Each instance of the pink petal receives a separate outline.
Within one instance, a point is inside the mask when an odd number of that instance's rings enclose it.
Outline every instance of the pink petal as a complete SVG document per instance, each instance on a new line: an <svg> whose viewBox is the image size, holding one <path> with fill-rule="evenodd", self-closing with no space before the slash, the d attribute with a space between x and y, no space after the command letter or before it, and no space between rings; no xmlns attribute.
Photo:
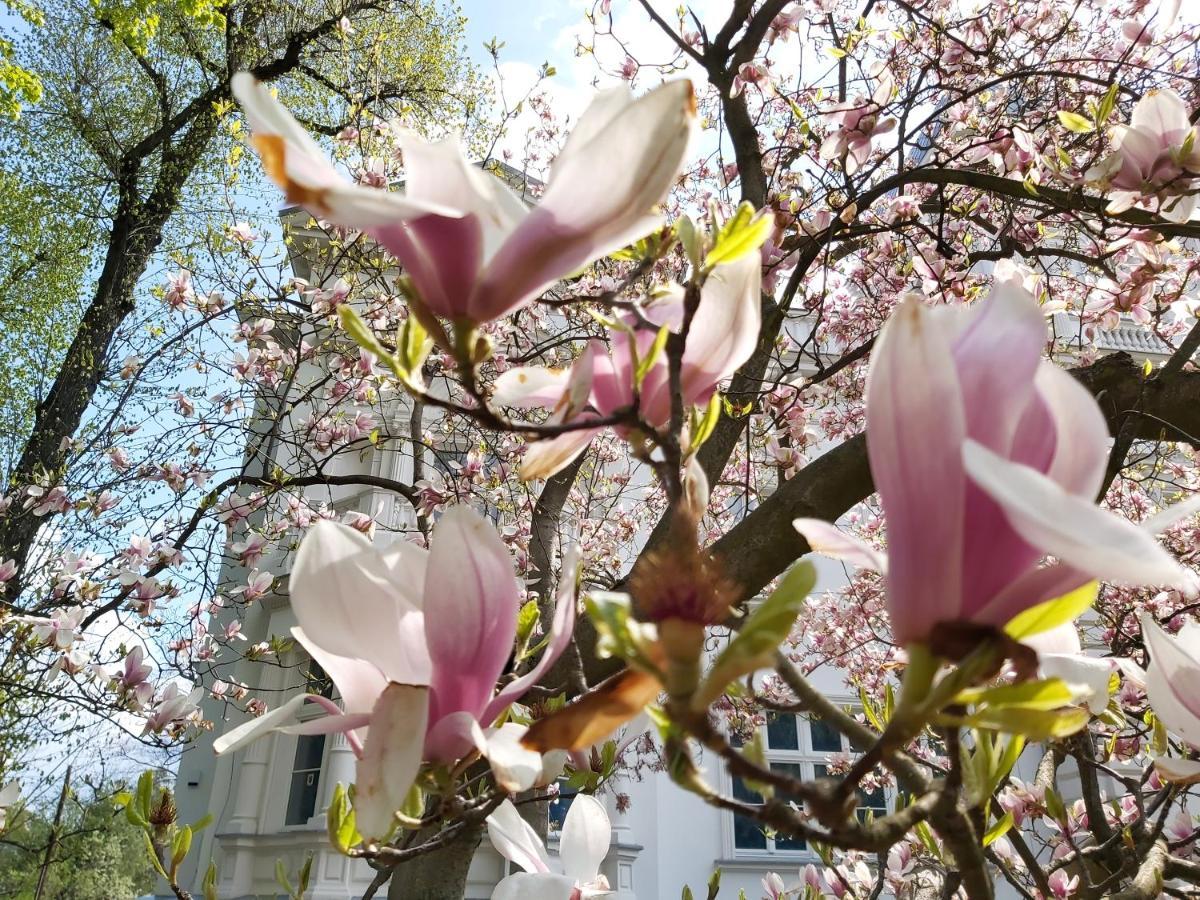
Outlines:
<svg viewBox="0 0 1200 900"><path fill-rule="evenodd" d="M1147 533L1126 520L1094 505L1091 500L1068 493L1047 477L1029 467L1004 459L969 439L963 446L963 462L972 481L1003 508L1012 527L1034 547L1095 578L1133 584L1165 585L1186 588L1194 585L1195 575L1182 567Z"/></svg>
<svg viewBox="0 0 1200 900"><path fill-rule="evenodd" d="M1133 129L1142 131L1157 140L1159 149L1166 150L1180 142L1191 126L1188 107L1178 94L1169 89L1149 90L1138 102L1133 109L1130 123Z"/></svg>
<svg viewBox="0 0 1200 900"><path fill-rule="evenodd" d="M330 677L338 688L346 713L365 713L371 710L387 685L387 679L375 665L359 659L341 656L331 653L309 639L301 627L290 629L294 637Z"/></svg>
<svg viewBox="0 0 1200 900"><path fill-rule="evenodd" d="M1094 398L1077 380L1052 363L1044 362L1039 368L1036 380L1037 391L1053 422L1056 437L1053 456L1048 467L1042 470L1066 491L1087 498L1094 497L1102 483L1107 462L1109 435L1106 422ZM1026 462L1018 456L1017 461Z"/></svg>
<svg viewBox="0 0 1200 900"><path fill-rule="evenodd" d="M577 581L582 555L578 546L573 546L563 557L561 574L555 598L555 611L547 645L539 661L528 673L513 681L497 694L484 711L481 721L490 723L510 705L520 699L527 690L538 682L569 646L573 635L577 609Z"/></svg>
<svg viewBox="0 0 1200 900"><path fill-rule="evenodd" d="M425 584L425 635L433 665L432 692L433 721L460 709L478 717L492 698L497 682L513 649L517 615L523 592L513 572L512 557L492 525L465 505L450 507L435 524Z"/></svg>
<svg viewBox="0 0 1200 900"><path fill-rule="evenodd" d="M476 283L483 260L483 234L479 219L474 214L456 218L439 215L424 215L369 230L374 238L399 260L425 306L435 314L453 321L471 318L469 300Z"/></svg>
<svg viewBox="0 0 1200 900"><path fill-rule="evenodd" d="M574 881L565 876L539 873L518 872L508 876L498 883L491 896L491 900L572 900L576 897Z"/></svg>
<svg viewBox="0 0 1200 900"><path fill-rule="evenodd" d="M864 569L884 573L887 567L887 556L864 542L831 524L822 520L809 518L798 518L792 521L793 526L804 538L813 552L835 559L843 560Z"/></svg>
<svg viewBox="0 0 1200 900"><path fill-rule="evenodd" d="M614 94L602 95L584 115L577 130L557 158L543 199L496 253L471 304L471 317L478 321L498 318L522 306L566 275L648 233L661 224L661 217L651 210L664 199L680 169L696 116L695 102L690 81L682 80L665 84L633 102Z"/></svg>
<svg viewBox="0 0 1200 900"><path fill-rule="evenodd" d="M368 839L383 839L391 832L396 812L402 807L420 768L428 713L429 693L427 688L392 683L385 689L372 712L370 729L364 746L363 757L357 764L355 810L358 830Z"/></svg>
<svg viewBox="0 0 1200 900"><path fill-rule="evenodd" d="M527 481L548 478L564 468L583 452L591 441L602 429L579 428L575 430L568 431L551 438L540 440L528 445L522 460L521 479Z"/></svg>
<svg viewBox="0 0 1200 900"><path fill-rule="evenodd" d="M942 330L931 323L919 301L906 300L899 306L883 330L875 348L867 388L867 428L870 465L886 516L889 547L888 602L896 639L902 643L925 638L935 622L958 619L962 583L961 556L965 485L960 452L965 430L961 392Z"/></svg>
<svg viewBox="0 0 1200 900"><path fill-rule="evenodd" d="M708 397L717 383L733 374L750 356L756 347L761 325L761 262L757 254L747 254L739 259L714 269L703 286L700 302L690 328L683 356L681 378L685 405L693 405Z"/></svg>
<svg viewBox="0 0 1200 900"><path fill-rule="evenodd" d="M568 370L539 367L515 367L502 373L495 381L492 400L496 405L517 408L534 408L553 407L563 395L569 375Z"/></svg>
<svg viewBox="0 0 1200 900"><path fill-rule="evenodd" d="M1141 619L1143 638L1150 655L1150 663L1146 671L1145 690L1152 709L1167 727L1193 746L1200 747L1200 648L1195 630L1172 638L1146 613Z"/></svg>

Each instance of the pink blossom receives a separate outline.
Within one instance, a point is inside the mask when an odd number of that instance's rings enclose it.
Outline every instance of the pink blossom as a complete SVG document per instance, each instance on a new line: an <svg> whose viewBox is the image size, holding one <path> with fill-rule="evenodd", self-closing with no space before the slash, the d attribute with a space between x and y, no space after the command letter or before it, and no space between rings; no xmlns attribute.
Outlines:
<svg viewBox="0 0 1200 900"><path fill-rule="evenodd" d="M742 64L731 83L730 96L735 97L743 93L747 85L751 85L768 95L773 94L769 60L764 60L760 62L751 61Z"/></svg>
<svg viewBox="0 0 1200 900"><path fill-rule="evenodd" d="M889 132L895 127L896 121L892 118L879 119L883 108L890 102L894 84L892 76L885 70L881 75L874 94L868 102L860 98L854 102L835 106L828 113L836 128L824 141L820 149L821 158L829 160L845 156L844 168L847 174L854 175L870 156L874 137Z"/></svg>
<svg viewBox="0 0 1200 900"><path fill-rule="evenodd" d="M901 303L876 344L867 385L867 429L870 464L888 524L887 602L898 643L923 642L938 623L966 621L1000 627L1020 611L1096 579L1194 588L1195 575L1179 565L1153 537L1163 521L1143 529L1094 505L1093 499L1104 477L1109 433L1097 403L1079 383L1043 357L1047 331L1042 312L1016 272L999 269L990 299L974 308L930 310L912 298ZM820 520L802 519L794 523L814 549L881 570L886 566L879 553ZM1044 569L1039 562L1048 554L1060 561Z"/></svg>
<svg viewBox="0 0 1200 900"><path fill-rule="evenodd" d="M1150 654L1150 663L1145 674L1145 691L1152 709L1165 726L1195 749L1200 749L1200 623L1189 617L1175 636L1167 635L1150 614L1146 612L1141 619L1143 639ZM1200 779L1200 762L1186 759L1160 757L1155 760L1155 768L1167 780L1189 783Z"/></svg>
<svg viewBox="0 0 1200 900"><path fill-rule="evenodd" d="M227 228L229 236L235 240L243 244L249 244L256 240L257 236L253 230L252 226L246 222L239 222Z"/></svg>
<svg viewBox="0 0 1200 900"><path fill-rule="evenodd" d="M359 754L357 811L360 830L372 837L386 836L423 759L446 765L475 749L488 757L498 782L508 790L528 789L542 773L542 757L521 747L515 724L484 731L552 665L569 643L575 618L575 558L566 561L547 649L532 669L497 692L496 684L512 652L517 616L524 592L513 573L511 557L494 528L465 505L447 509L435 526L429 553L403 541L379 549L353 529L322 520L305 535L291 574L292 606L300 625L292 631L296 639L329 674L340 691L345 713L333 709L322 727L348 733L356 746L355 730L371 724ZM217 742L217 752L230 752L270 730L284 728L303 702L329 703L323 698L301 694L259 720L231 730Z"/></svg>
<svg viewBox="0 0 1200 900"><path fill-rule="evenodd" d="M18 567L14 559L8 559L0 563L0 584L9 581L18 572Z"/></svg>
<svg viewBox="0 0 1200 900"><path fill-rule="evenodd" d="M497 379L494 400L501 405L528 408L542 406L554 409L550 422L585 422L630 406L634 399L633 343L639 359L644 359L656 337L653 329L634 329L632 318L613 334L611 358L605 354L601 342L589 342L569 373L534 367L519 367L508 370ZM714 269L702 287L701 298L689 330L682 360L681 384L685 408L708 402L718 383L733 374L754 351L760 326L761 263L758 254L750 254ZM523 479L549 477L581 453L600 429L581 428L531 445L521 466ZM638 394L639 414L650 425L661 428L669 421L671 404L669 376L665 354L660 354L644 377ZM653 324L677 331L682 324L684 288L674 287L647 304L643 313Z"/></svg>
<svg viewBox="0 0 1200 900"><path fill-rule="evenodd" d="M560 278L660 227L661 217L651 209L663 199L679 171L697 114L690 80L672 81L635 100L625 86L600 93L586 110L555 161L550 181L538 205L531 210L502 180L469 165L454 137L433 145L406 131L400 137L407 173L405 195L350 184L339 175L311 138L265 88L244 72L234 78L234 91L245 109L269 174L283 186L290 200L304 204L313 214L368 233L400 260L422 301L431 311L450 320L476 323L499 318L527 305Z"/></svg>
<svg viewBox="0 0 1200 900"><path fill-rule="evenodd" d="M120 694L137 709L142 708L153 699L154 687L149 679L153 668L144 661L144 650L137 645L126 656L121 669L114 678L114 685Z"/></svg>
<svg viewBox="0 0 1200 900"><path fill-rule="evenodd" d="M156 706L145 722L143 734L152 732L158 733L171 726L193 719L198 714L198 704L203 696L203 689L198 687L185 694L181 693L177 683L171 682L162 693Z"/></svg>

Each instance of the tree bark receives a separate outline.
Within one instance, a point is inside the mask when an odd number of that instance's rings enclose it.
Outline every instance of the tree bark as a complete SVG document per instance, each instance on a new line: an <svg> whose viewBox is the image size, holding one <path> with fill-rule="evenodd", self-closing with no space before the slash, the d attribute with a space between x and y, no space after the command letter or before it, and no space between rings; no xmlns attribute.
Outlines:
<svg viewBox="0 0 1200 900"><path fill-rule="evenodd" d="M470 865L483 834L482 824L467 827L455 840L436 850L403 863L396 868L389 885L388 900L464 900Z"/></svg>

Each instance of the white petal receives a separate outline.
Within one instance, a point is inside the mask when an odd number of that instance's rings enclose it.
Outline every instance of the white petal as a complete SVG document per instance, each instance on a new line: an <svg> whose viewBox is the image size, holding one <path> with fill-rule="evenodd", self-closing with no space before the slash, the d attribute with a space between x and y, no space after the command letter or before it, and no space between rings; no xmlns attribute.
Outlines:
<svg viewBox="0 0 1200 900"><path fill-rule="evenodd" d="M732 375L750 356L756 347L761 325L761 261L759 253L750 253L735 261L715 268L703 286L700 302L690 328L683 358L683 385L686 403L695 403L702 399L717 382Z"/></svg>
<svg viewBox="0 0 1200 900"><path fill-rule="evenodd" d="M1034 380L1037 391L1055 425L1056 440L1054 454L1047 475L1069 492L1086 497L1094 497L1102 483L1107 462L1109 434L1107 424L1096 401L1083 385L1065 371L1052 363L1043 361Z"/></svg>
<svg viewBox="0 0 1200 900"><path fill-rule="evenodd" d="M498 884L491 895L491 900L571 900L575 886L573 881L565 876L548 874L532 874L523 872L509 875Z"/></svg>
<svg viewBox="0 0 1200 900"><path fill-rule="evenodd" d="M300 627L291 628L293 636L331 678L339 691L345 710L350 713L370 712L386 686L387 680L377 667L367 661L332 654L309 639Z"/></svg>
<svg viewBox="0 0 1200 900"><path fill-rule="evenodd" d="M581 884L588 884L596 879L601 864L608 853L611 842L612 830L609 818L602 804L595 797L579 793L572 801L563 825L559 851L564 874Z"/></svg>
<svg viewBox="0 0 1200 900"><path fill-rule="evenodd" d="M525 481L536 480L548 478L564 468L583 452L601 429L580 428L576 430L566 431L554 437L537 441L529 444L522 459L521 472L521 479Z"/></svg>
<svg viewBox="0 0 1200 900"><path fill-rule="evenodd" d="M1200 747L1200 684L1200 661L1197 647L1184 645L1161 629L1149 615L1142 615L1141 624L1144 643L1150 654L1150 663L1146 672L1145 690L1152 709L1166 727L1194 746Z"/></svg>
<svg viewBox="0 0 1200 900"><path fill-rule="evenodd" d="M1059 485L1030 467L1011 462L969 439L963 445L963 461L970 478L1004 510L1013 528L1033 546L1096 578L1124 583L1189 587L1195 582L1195 576L1183 567L1149 535L1128 521L1094 505L1090 499L1067 493Z"/></svg>
<svg viewBox="0 0 1200 900"><path fill-rule="evenodd" d="M216 754L221 755L238 750L264 735L280 728L293 720L300 708L307 700L306 693L294 697L264 714L248 721L228 731L215 740L213 747Z"/></svg>
<svg viewBox="0 0 1200 900"><path fill-rule="evenodd" d="M399 542L381 554L364 535L354 529L322 519L306 534L296 555L289 583L292 607L308 640L337 656L370 661L391 680L411 684L427 684L431 670L424 640L420 601L424 569L425 552L410 544Z"/></svg>
<svg viewBox="0 0 1200 900"><path fill-rule="evenodd" d="M1153 759L1153 764L1163 779L1178 784L1192 784L1200 782L1200 760L1191 760L1160 756Z"/></svg>
<svg viewBox="0 0 1200 900"><path fill-rule="evenodd" d="M503 372L495 381L492 400L496 405L523 409L530 408L553 407L562 396L566 388L569 375L567 370L542 367L516 367Z"/></svg>
<svg viewBox="0 0 1200 900"><path fill-rule="evenodd" d="M363 758L358 762L354 805L358 830L367 838L383 839L391 832L396 812L402 807L420 768L428 714L428 688L390 683L372 711L371 724L363 750Z"/></svg>
<svg viewBox="0 0 1200 900"><path fill-rule="evenodd" d="M1187 130L1190 126L1187 106L1178 94L1168 89L1148 91L1134 107L1130 123L1134 129L1144 130L1153 136L1160 137Z"/></svg>
<svg viewBox="0 0 1200 900"><path fill-rule="evenodd" d="M1060 678L1069 685L1080 688L1092 715L1101 715L1108 706L1109 694L1108 690L1114 667L1113 660L1092 658L1081 654L1039 654L1039 665L1041 676L1048 678Z"/></svg>
<svg viewBox="0 0 1200 900"><path fill-rule="evenodd" d="M516 793L530 789L542 777L543 763L541 754L523 747L520 742L528 728L520 724L509 722L492 731L484 739L480 751L488 760L498 785L507 793Z"/></svg>
<svg viewBox="0 0 1200 900"><path fill-rule="evenodd" d="M551 870L544 845L530 824L522 818L511 801L506 800L487 818L488 836L496 850L506 859L530 873L547 873Z"/></svg>
<svg viewBox="0 0 1200 900"><path fill-rule="evenodd" d="M809 518L796 518L792 524L809 545L812 551L835 559L843 560L861 568L882 573L886 572L887 558L885 554L824 520Z"/></svg>
<svg viewBox="0 0 1200 900"><path fill-rule="evenodd" d="M1158 535L1168 530L1176 523L1191 516L1200 510L1200 495L1196 495L1184 501L1176 503L1159 511L1157 514L1142 522L1140 527L1152 535Z"/></svg>

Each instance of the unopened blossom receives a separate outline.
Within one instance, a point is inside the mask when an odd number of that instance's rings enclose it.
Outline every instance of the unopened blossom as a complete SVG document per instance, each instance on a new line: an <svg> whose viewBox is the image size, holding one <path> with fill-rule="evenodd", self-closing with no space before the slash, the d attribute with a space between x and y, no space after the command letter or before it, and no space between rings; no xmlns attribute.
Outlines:
<svg viewBox="0 0 1200 900"><path fill-rule="evenodd" d="M542 841L510 801L506 800L487 818L487 833L495 849L508 861L525 871L504 877L492 892L492 900L585 900L609 895L610 887L606 878L599 870L609 850L612 834L611 823L603 805L591 795L578 794L573 799L565 817L559 844L559 860L551 860Z"/></svg>
<svg viewBox="0 0 1200 900"><path fill-rule="evenodd" d="M1176 562L1153 536L1173 521L1170 513L1144 529L1095 505L1094 498L1104 478L1110 435L1096 400L1067 373L1044 358L1047 333L1042 312L1016 272L1001 267L989 298L975 307L930 309L914 297L903 301L884 328L875 347L866 390L868 451L872 473L887 521L888 558L820 520L800 519L794 524L816 550L884 572L893 633L899 643L925 642L938 623L961 622L1000 627L1024 609L1095 580L1195 588L1196 576ZM1046 555L1058 560L1042 568ZM1175 516L1193 511L1182 505Z"/></svg>
<svg viewBox="0 0 1200 900"><path fill-rule="evenodd" d="M1190 220L1196 204L1193 176L1200 176L1200 127L1191 123L1188 107L1179 95L1169 90L1153 90L1145 94L1135 106L1129 124L1115 127L1112 131L1114 150L1084 175L1088 181L1097 183L1108 192L1110 214L1122 212L1140 204L1156 211L1169 221L1182 223Z"/></svg>
<svg viewBox="0 0 1200 900"><path fill-rule="evenodd" d="M511 657L523 591L504 543L489 523L465 505L445 511L434 528L429 552L401 540L381 549L355 530L323 519L302 540L290 577L292 607L300 624L292 634L333 679L345 710L300 727L346 732L358 754L356 812L361 833L378 839L387 835L423 760L446 765L475 750L488 758L498 783L507 791L525 790L542 780L546 763L542 756L519 746L525 727L512 722L492 729L496 718L538 681L568 645L574 625L576 556L570 555L564 566L546 649L532 669L497 692L496 685ZM312 695L299 695L258 720L231 730L216 743L217 752L230 752L270 730L294 730L291 722L301 704L312 701L329 709L331 701ZM365 742L360 744L356 732L368 725Z"/></svg>
<svg viewBox="0 0 1200 900"><path fill-rule="evenodd" d="M680 170L697 114L690 80L670 81L636 100L625 86L599 93L580 119L554 163L550 179L538 204L532 210L500 179L468 163L455 137L432 144L409 132L399 133L406 170L406 193L400 194L354 185L342 178L313 140L263 86L244 72L234 77L233 90L246 112L266 171L285 190L288 199L335 223L367 232L400 261L422 303L430 311L452 321L478 323L500 318L528 304L560 279L661 226L662 219L655 207L662 202Z"/></svg>
<svg viewBox="0 0 1200 900"><path fill-rule="evenodd" d="M117 691L131 703L135 709L140 709L153 699L154 687L149 678L153 670L150 664L144 661L144 650L138 645L127 654L123 663L114 678L114 685Z"/></svg>
<svg viewBox="0 0 1200 900"><path fill-rule="evenodd" d="M598 340L587 345L570 372L533 367L510 368L496 380L494 400L501 405L527 408L540 406L552 408L551 423L585 422L632 406L635 396L634 343L638 359L645 359L656 337L652 329L639 329L631 336L634 326L632 319L626 321L627 328L613 332L611 357ZM717 266L706 279L688 334L682 359L680 385L685 409L708 402L718 383L733 374L755 350L760 326L761 261L754 252L725 265ZM527 450L522 467L522 478L547 478L575 458L601 429L583 427L534 444ZM671 389L666 354L659 354L644 377L637 395L639 417L654 427L665 427L671 416ZM678 331L683 319L684 289L676 285L644 306L644 316L655 325Z"/></svg>
<svg viewBox="0 0 1200 900"><path fill-rule="evenodd" d="M18 567L14 559L7 559L0 563L0 585L8 581L18 572Z"/></svg>

